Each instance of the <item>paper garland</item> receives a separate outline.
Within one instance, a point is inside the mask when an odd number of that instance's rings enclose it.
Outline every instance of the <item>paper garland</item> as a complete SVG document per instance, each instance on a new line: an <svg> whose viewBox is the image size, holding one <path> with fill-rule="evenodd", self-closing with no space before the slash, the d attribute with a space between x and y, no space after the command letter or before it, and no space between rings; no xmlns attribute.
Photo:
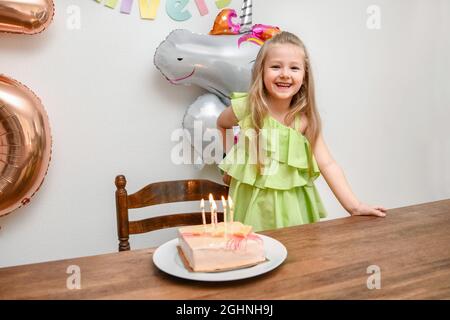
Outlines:
<svg viewBox="0 0 450 320"><path fill-rule="evenodd" d="M176 21L184 21L189 19L192 17L191 13L187 10L185 10L186 5L188 4L190 0L166 0L166 11L169 17Z"/></svg>
<svg viewBox="0 0 450 320"><path fill-rule="evenodd" d="M215 2L218 9L222 9L229 5L231 2L231 0L219 0L215 1Z"/></svg>
<svg viewBox="0 0 450 320"><path fill-rule="evenodd" d="M169 17L176 21L184 21L190 19L192 15L186 7L191 0L166 0L166 12ZM141 19L149 19L153 20L156 19L158 9L160 5L160 0L138 0ZM124 14L130 14L133 6L133 0L121 0L120 12ZM203 16L207 15L209 11L207 6L205 0L194 0L200 15ZM94 0L98 3L103 3L107 8L115 9L120 0ZM231 0L216 0L215 4L218 9L223 9L231 3Z"/></svg>
<svg viewBox="0 0 450 320"><path fill-rule="evenodd" d="M118 2L118 0L106 0L105 6L106 6L113 9L115 8ZM97 1L98 3L98 0Z"/></svg>
<svg viewBox="0 0 450 320"><path fill-rule="evenodd" d="M121 8L120 11L121 13L130 14L133 2L133 0L122 0Z"/></svg>
<svg viewBox="0 0 450 320"><path fill-rule="evenodd" d="M208 9L206 5L205 0L195 0L195 2L199 11L200 15L203 16L207 14L208 14Z"/></svg>
<svg viewBox="0 0 450 320"><path fill-rule="evenodd" d="M157 10L159 6L160 2L160 0L150 0L152 1L144 0L139 0L139 5L141 17L143 19L149 19L154 20L156 17Z"/></svg>

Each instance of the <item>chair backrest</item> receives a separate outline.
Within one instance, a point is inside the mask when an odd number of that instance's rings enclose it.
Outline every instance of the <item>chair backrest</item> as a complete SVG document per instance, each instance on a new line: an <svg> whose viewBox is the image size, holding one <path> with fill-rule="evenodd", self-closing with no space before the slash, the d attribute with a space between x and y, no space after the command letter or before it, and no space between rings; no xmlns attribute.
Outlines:
<svg viewBox="0 0 450 320"><path fill-rule="evenodd" d="M219 199L223 196L227 198L229 188L225 185L223 185L207 180L187 180L169 181L153 183L132 194L128 195L126 188L126 179L124 175L118 175L115 179L116 191L115 195L119 246L119 251L123 251L130 250L129 237L130 234L139 234L165 228L181 226L202 224L202 212L172 214L132 221L129 220L129 209L141 208L154 205L168 203L188 201L198 201L205 198L205 207L207 207L208 199L210 193L213 195L215 200ZM218 212L218 218L220 222L223 218L223 212Z"/></svg>

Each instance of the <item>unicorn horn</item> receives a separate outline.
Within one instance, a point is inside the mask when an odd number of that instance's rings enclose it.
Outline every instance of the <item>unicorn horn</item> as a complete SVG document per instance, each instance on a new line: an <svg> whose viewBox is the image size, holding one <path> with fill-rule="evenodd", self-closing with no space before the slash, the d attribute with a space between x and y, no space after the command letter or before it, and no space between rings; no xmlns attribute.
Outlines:
<svg viewBox="0 0 450 320"><path fill-rule="evenodd" d="M243 6L242 4L241 14L240 19L241 17L240 28L240 33L246 33L250 31L251 30L252 20L252 1L250 0L243 0Z"/></svg>

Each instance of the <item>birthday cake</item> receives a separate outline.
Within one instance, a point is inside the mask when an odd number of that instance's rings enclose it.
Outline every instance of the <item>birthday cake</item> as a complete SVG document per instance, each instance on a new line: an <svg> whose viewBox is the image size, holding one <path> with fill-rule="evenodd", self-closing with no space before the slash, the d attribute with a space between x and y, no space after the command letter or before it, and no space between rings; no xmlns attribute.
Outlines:
<svg viewBox="0 0 450 320"><path fill-rule="evenodd" d="M239 222L221 222L216 224L207 224L184 227L178 229L178 235L180 255L189 269L195 272L214 272L232 270L252 266L262 262L266 260L263 241L261 237L251 231L252 227L243 224Z"/></svg>

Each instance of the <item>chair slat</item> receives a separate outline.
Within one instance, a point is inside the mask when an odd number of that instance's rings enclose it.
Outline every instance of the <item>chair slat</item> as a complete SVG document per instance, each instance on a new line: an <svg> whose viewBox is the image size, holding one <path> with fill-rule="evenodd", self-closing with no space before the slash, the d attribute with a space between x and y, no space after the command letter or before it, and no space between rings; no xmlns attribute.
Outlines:
<svg viewBox="0 0 450 320"><path fill-rule="evenodd" d="M202 215L200 211L196 213L184 213L167 215L149 218L141 220L129 221L129 226L130 234L139 234L167 228L202 224ZM217 212L218 220L219 222L223 221L223 212ZM210 221L210 216L208 213L206 221L209 225Z"/></svg>
<svg viewBox="0 0 450 320"><path fill-rule="evenodd" d="M190 201L200 201L203 197L206 201L210 193L212 193L215 199L220 199L221 195L227 198L228 194L228 187L224 185L220 185L214 182L207 180L181 180L177 181L173 181L154 183L148 185L135 193L128 196L128 209L140 208L152 205L177 202Z"/></svg>

